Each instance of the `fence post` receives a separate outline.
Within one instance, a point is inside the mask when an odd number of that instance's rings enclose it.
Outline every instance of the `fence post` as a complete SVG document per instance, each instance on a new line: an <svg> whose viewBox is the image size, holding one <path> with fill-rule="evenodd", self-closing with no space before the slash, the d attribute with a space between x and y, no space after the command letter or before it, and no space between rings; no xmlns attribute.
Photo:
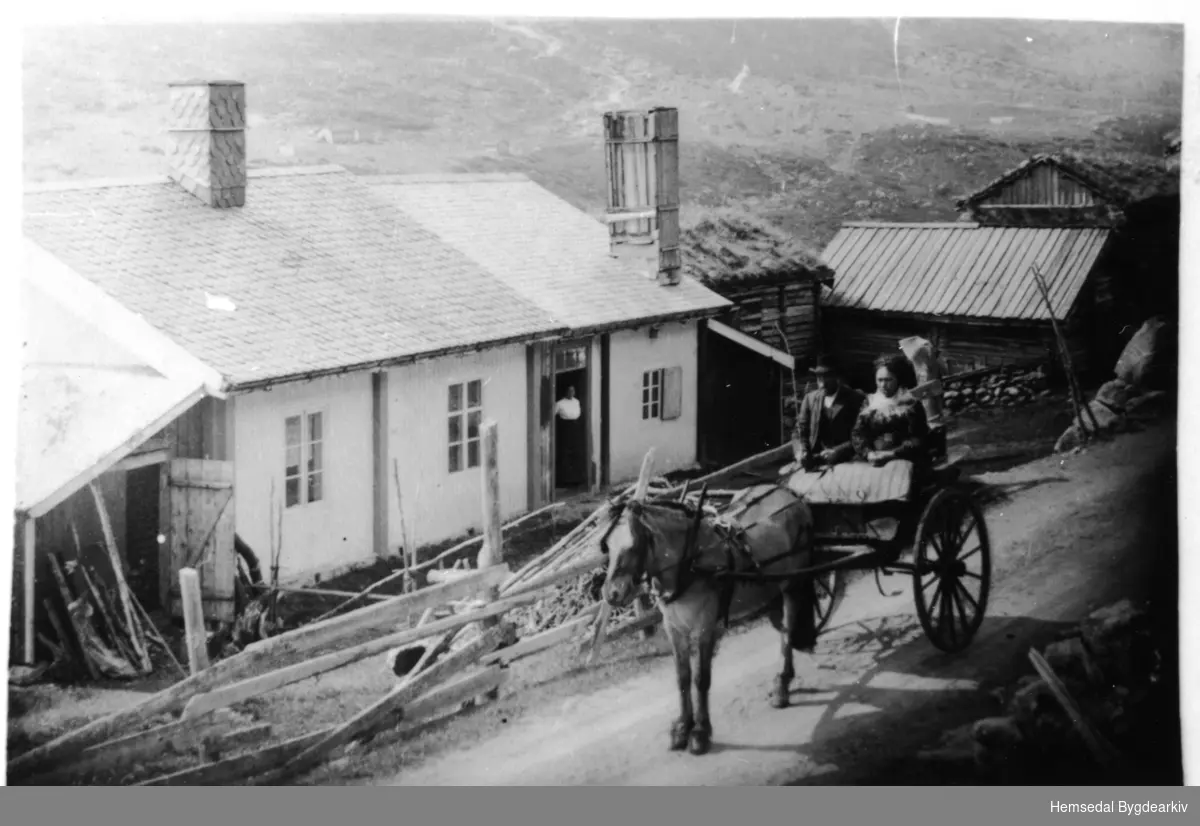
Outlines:
<svg viewBox="0 0 1200 826"><path fill-rule="evenodd" d="M193 675L209 667L207 644L207 635L205 630L199 574L194 568L181 568L179 573L182 608L185 627L185 643L190 670Z"/></svg>
<svg viewBox="0 0 1200 826"><path fill-rule="evenodd" d="M30 514L25 517L23 529L23 578L24 594L23 627L24 634L23 638L25 662L31 667L35 665L36 597L36 518ZM67 641L62 640L63 647L67 646Z"/></svg>
<svg viewBox="0 0 1200 826"><path fill-rule="evenodd" d="M502 545L500 490L498 459L498 427L495 421L489 420L481 424L480 441L482 478L481 483L483 518L483 542L477 557L477 568L481 569L495 565L504 565ZM483 598L489 603L499 599L499 586L493 586L484 591ZM481 626L484 631L500 623L500 617L493 617L482 621ZM499 687L487 691L485 696L489 701L498 698Z"/></svg>

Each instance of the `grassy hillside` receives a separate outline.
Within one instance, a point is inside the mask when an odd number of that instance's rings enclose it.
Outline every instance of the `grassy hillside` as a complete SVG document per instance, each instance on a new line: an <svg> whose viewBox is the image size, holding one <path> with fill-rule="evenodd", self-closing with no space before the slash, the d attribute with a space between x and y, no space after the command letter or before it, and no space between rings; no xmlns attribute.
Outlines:
<svg viewBox="0 0 1200 826"><path fill-rule="evenodd" d="M245 80L251 113L250 156L253 166L336 163L361 171L521 170L580 207L598 212L604 205L600 118L604 110L658 104L680 107L681 173L685 205L740 203L777 218L811 243L824 243L842 219L953 217L952 198L983 183L1034 150L1085 145L1157 154L1162 134L1181 119L1182 27L1035 21L904 20L895 49L893 20L659 21L404 21L394 20L260 25L134 26L28 30L24 56L25 179L32 181L147 174L161 171L166 82L191 76Z"/></svg>

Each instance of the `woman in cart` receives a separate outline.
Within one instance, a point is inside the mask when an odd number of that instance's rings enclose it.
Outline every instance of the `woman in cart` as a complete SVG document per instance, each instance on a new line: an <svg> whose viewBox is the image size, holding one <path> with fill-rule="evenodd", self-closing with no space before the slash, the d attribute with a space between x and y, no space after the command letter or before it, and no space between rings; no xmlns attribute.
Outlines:
<svg viewBox="0 0 1200 826"><path fill-rule="evenodd" d="M901 355L881 357L876 363L876 392L868 396L852 430L851 439L857 458L881 467L894 459L907 459L920 466L925 453L925 442L929 432L928 421L923 405L909 393L902 383L911 384L911 365Z"/></svg>

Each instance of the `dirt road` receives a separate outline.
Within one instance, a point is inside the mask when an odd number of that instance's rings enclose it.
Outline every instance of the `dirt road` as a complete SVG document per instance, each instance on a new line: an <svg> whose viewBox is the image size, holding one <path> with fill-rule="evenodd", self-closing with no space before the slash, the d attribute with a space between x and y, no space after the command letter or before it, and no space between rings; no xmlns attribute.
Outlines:
<svg viewBox="0 0 1200 826"><path fill-rule="evenodd" d="M989 688L1030 670L1024 656L1030 646L1046 643L1064 625L1117 598L1148 596L1159 557L1174 554L1174 431L1162 424L1070 458L1052 457L983 478L1008 494L987 513L995 556L993 592L987 618L971 649L955 656L941 654L923 638L914 614L908 580L898 576L883 579L883 588L898 595L882 596L871 575L853 582L814 658L798 657L798 685L791 708L775 711L766 700L771 681L779 666L776 637L766 625L728 636L717 654L711 701L714 732L713 752L700 758L667 751L666 730L677 710L673 671L667 658L657 659L647 672L585 695L539 700L535 692L521 699L526 712L466 747L412 761L398 776L377 776L374 782L392 785L524 785L605 784L652 785L752 785L798 783L918 782L895 775L917 749L937 740L942 731L992 711Z"/></svg>

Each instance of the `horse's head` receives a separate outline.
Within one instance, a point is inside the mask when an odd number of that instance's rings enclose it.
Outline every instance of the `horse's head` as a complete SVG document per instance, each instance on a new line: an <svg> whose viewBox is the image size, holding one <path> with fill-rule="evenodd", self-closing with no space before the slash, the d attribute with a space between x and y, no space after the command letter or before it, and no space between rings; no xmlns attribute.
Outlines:
<svg viewBox="0 0 1200 826"><path fill-rule="evenodd" d="M629 605L635 597L646 570L649 537L642 522L643 508L639 501L611 503L610 508L611 525L600 540L601 549L608 557L608 569L602 592L604 598L610 606L620 609Z"/></svg>

